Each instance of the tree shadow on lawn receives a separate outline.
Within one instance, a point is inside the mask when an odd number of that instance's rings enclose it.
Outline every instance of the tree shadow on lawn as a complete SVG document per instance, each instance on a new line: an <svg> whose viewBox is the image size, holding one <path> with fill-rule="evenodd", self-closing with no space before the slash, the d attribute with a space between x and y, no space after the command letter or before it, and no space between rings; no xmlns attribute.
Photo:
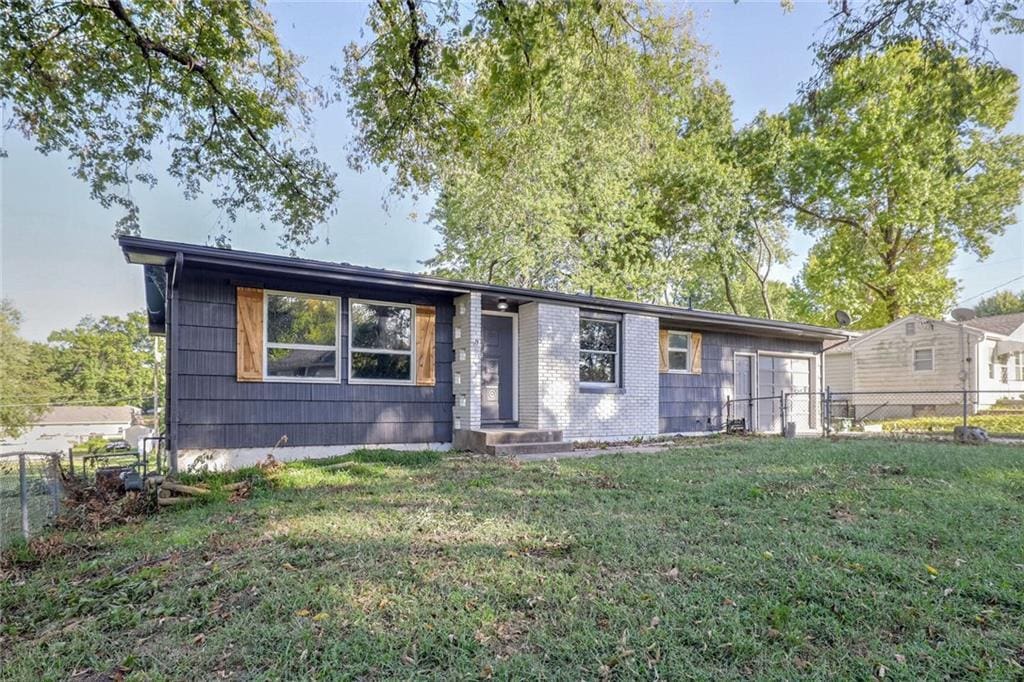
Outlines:
<svg viewBox="0 0 1024 682"><path fill-rule="evenodd" d="M361 476L353 489L283 488L258 492L252 501L179 511L105 541L117 553L84 580L71 569L60 582L72 602L87 604L74 616L28 600L14 613L13 672L68 672L74 666L106 670L135 656L133 667L175 677L212 676L222 669L246 677L350 677L479 676L592 678L607 674L625 677L724 677L871 676L881 663L908 676L1012 674L1011 655L1023 621L1019 575L1002 574L996 557L979 553L983 520L971 514L943 520L944 502L929 491L859 490L845 496L856 519L835 518L835 490L811 485L798 494L770 483L792 479L793 473L730 476L726 467L707 477L693 475L698 462L661 458L656 473L643 463L616 460L528 465L475 461L420 467L388 466L384 476ZM102 581L137 559L122 546L126 539L134 548L186 553L176 561L130 571L113 584ZM104 593L146 581L157 585L139 604L108 603ZM895 514L898 503L939 517L925 521ZM43 578L31 590L38 600L55 600ZM933 550L930 535L945 523L953 527ZM36 646L46 632L58 632L59 646ZM874 481L865 456L857 480ZM926 572L925 562L939 566L939 576ZM1009 541L994 528L988 540ZM135 538L149 532L149 545Z"/></svg>

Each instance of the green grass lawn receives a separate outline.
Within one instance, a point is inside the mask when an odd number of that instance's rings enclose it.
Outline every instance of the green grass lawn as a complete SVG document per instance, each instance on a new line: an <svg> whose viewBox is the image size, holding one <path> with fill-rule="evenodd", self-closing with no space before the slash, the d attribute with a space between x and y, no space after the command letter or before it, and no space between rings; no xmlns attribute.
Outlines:
<svg viewBox="0 0 1024 682"><path fill-rule="evenodd" d="M882 441L745 439L646 455L611 454L592 459L518 465L502 460L440 458L430 453L363 453L341 470L327 471L308 463L280 469L248 500L172 510L140 524L43 544L49 558L7 565L0 587L0 678L62 680L77 671L125 675L127 679L487 678L552 679L872 678L884 667L886 679L957 678L1020 679L1024 670L1024 448Z"/></svg>

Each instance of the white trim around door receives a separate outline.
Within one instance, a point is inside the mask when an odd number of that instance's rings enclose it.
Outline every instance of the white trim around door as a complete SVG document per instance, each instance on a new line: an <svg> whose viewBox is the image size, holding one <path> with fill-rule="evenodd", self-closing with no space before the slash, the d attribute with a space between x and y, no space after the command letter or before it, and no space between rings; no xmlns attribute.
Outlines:
<svg viewBox="0 0 1024 682"><path fill-rule="evenodd" d="M519 343L518 312L513 312L501 311L481 310L481 315L487 315L512 318L512 352L513 394L512 417L517 424L519 420Z"/></svg>

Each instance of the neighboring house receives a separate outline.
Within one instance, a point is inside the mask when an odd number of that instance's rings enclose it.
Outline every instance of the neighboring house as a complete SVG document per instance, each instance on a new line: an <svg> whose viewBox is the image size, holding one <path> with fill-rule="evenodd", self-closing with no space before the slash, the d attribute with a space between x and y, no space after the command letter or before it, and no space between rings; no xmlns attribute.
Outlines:
<svg viewBox="0 0 1024 682"><path fill-rule="evenodd" d="M825 386L856 413L850 417L862 418L868 409L875 410L874 416L878 418L960 414L963 383L960 371L965 371L971 411L986 409L1002 398L1017 398L1024 392L1024 313L972 319L963 325L963 349L959 323L913 315L829 348L825 353Z"/></svg>
<svg viewBox="0 0 1024 682"><path fill-rule="evenodd" d="M562 440L606 440L719 430L729 397L774 396L733 413L761 431L780 431L780 391L819 390L822 341L844 338L839 332L818 327L670 307L458 281L392 271L123 236L119 241L129 263L145 265L151 328L168 336L168 433L171 456L182 468L200 460L213 467L234 467L261 460L273 447L277 458L330 456L364 445L471 448L491 452L554 451ZM797 420L799 430L817 429L816 401L806 400L807 408Z"/></svg>
<svg viewBox="0 0 1024 682"><path fill-rule="evenodd" d="M66 452L68 448L96 436L111 439L123 437L132 425L137 409L129 406L62 406L52 408L41 416L33 426L19 437L5 440L0 444L0 452Z"/></svg>

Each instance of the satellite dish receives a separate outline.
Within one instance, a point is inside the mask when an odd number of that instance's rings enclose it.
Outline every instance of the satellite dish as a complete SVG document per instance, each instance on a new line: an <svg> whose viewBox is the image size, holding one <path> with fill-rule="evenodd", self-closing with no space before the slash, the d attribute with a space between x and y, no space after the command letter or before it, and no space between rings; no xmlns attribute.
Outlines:
<svg viewBox="0 0 1024 682"><path fill-rule="evenodd" d="M973 319L977 316L974 310L969 308L957 308L952 310L951 314L954 320L958 322L965 322Z"/></svg>
<svg viewBox="0 0 1024 682"><path fill-rule="evenodd" d="M840 327L844 328L852 324L853 320L850 314L843 310L837 310L834 315L836 321Z"/></svg>

